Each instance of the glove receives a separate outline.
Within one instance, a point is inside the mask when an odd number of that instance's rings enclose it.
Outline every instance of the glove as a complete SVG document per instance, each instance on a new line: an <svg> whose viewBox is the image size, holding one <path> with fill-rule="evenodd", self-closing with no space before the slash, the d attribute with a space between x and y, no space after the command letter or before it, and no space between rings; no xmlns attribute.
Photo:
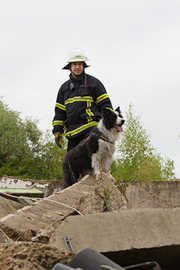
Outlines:
<svg viewBox="0 0 180 270"><path fill-rule="evenodd" d="M62 134L60 132L56 132L54 133L55 139L55 143L56 141L57 146L61 148L61 143L60 143L62 140Z"/></svg>

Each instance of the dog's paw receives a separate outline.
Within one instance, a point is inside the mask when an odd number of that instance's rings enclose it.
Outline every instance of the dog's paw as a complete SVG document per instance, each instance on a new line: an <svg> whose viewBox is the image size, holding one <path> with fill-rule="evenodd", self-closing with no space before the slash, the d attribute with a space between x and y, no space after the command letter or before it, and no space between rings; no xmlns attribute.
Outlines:
<svg viewBox="0 0 180 270"><path fill-rule="evenodd" d="M104 178L105 173L101 171L95 174L95 179L98 181L102 181Z"/></svg>
<svg viewBox="0 0 180 270"><path fill-rule="evenodd" d="M96 180L100 179L100 175L101 177L100 173L99 173L95 174L95 176Z"/></svg>
<svg viewBox="0 0 180 270"><path fill-rule="evenodd" d="M96 180L99 180L101 176L101 172L97 171L99 172L95 172L94 175Z"/></svg>

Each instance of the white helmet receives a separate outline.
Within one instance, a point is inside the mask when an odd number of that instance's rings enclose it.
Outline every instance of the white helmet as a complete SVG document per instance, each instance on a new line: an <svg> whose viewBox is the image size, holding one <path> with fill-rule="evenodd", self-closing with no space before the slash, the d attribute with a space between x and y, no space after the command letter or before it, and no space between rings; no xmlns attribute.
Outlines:
<svg viewBox="0 0 180 270"><path fill-rule="evenodd" d="M70 56L66 62L66 65L62 68L65 69L70 69L70 63L77 62L83 62L84 64L84 68L88 67L90 66L86 64L86 61L88 61L88 58L83 54L79 52L76 52L74 53Z"/></svg>

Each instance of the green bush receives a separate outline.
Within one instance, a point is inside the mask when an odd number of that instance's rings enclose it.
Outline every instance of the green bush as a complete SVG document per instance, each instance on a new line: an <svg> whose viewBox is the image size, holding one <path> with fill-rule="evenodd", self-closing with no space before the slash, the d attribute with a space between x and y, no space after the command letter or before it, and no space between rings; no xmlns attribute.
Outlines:
<svg viewBox="0 0 180 270"><path fill-rule="evenodd" d="M65 151L65 145L61 150L55 145L53 135L48 132L44 135L37 126L37 121L29 119L22 120L18 112L9 109L9 107L0 100L0 175L18 176L23 178L46 179L50 179L54 178L59 179L62 177L62 171L61 167L63 154Z"/></svg>
<svg viewBox="0 0 180 270"><path fill-rule="evenodd" d="M121 141L118 147L118 157L113 163L111 168L112 174L116 179L120 179L124 181L139 181L160 180L172 178L174 177L174 163L172 160L163 158L160 154L156 152L152 146L149 138L146 131L143 127L138 116L134 113L131 104L126 114L126 118L125 127L123 132Z"/></svg>

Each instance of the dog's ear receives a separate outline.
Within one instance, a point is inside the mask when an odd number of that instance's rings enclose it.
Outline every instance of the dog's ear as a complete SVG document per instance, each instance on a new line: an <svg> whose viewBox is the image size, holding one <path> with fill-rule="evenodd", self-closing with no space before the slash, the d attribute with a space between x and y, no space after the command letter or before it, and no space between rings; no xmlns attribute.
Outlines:
<svg viewBox="0 0 180 270"><path fill-rule="evenodd" d="M121 113L121 111L119 106L114 110L117 111L120 115Z"/></svg>
<svg viewBox="0 0 180 270"><path fill-rule="evenodd" d="M123 118L121 110L119 106L114 110L118 113L119 117Z"/></svg>
<svg viewBox="0 0 180 270"><path fill-rule="evenodd" d="M106 107L102 109L102 115L104 126L107 128L105 129L109 129L113 128L117 118L117 114L113 111L113 109Z"/></svg>

